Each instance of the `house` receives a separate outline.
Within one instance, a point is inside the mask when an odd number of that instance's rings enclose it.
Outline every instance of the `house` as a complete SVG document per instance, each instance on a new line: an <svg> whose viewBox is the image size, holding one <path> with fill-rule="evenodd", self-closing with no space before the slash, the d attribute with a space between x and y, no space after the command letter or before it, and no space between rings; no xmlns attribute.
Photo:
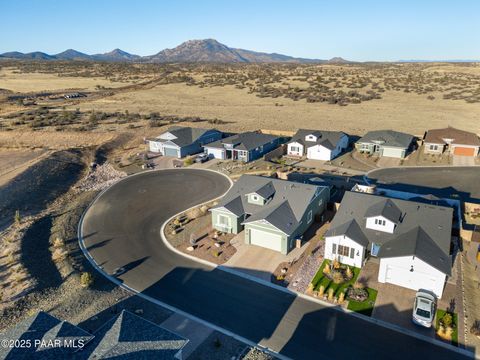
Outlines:
<svg viewBox="0 0 480 360"><path fill-rule="evenodd" d="M37 358L46 359L61 359L78 358L81 351L93 339L92 335L78 327L66 321L60 320L42 311L29 317L10 328L1 334L0 338L9 340L18 344L25 344L25 346L0 346L0 359L33 359ZM30 342L31 346L27 346Z"/></svg>
<svg viewBox="0 0 480 360"><path fill-rule="evenodd" d="M171 156L181 158L198 153L203 151L203 145L213 142L222 138L222 133L215 129L208 129L185 127L180 127L176 126L171 128L166 132L153 139L147 139L149 151L161 154L165 156Z"/></svg>
<svg viewBox="0 0 480 360"><path fill-rule="evenodd" d="M325 209L330 196L328 187L311 185L275 179L261 176L243 175L239 179L217 205L211 209L213 227L219 231L237 234L245 229L245 243L265 247L286 254L295 246L295 240L300 238L313 222L316 215L322 214Z"/></svg>
<svg viewBox="0 0 480 360"><path fill-rule="evenodd" d="M369 257L379 259L379 268L378 281L382 283L390 283L415 290L424 289L432 291L441 298L446 278L451 275L452 261L450 252L453 212L452 208L411 201L390 198L358 192L346 192L340 206L325 236L325 258L361 268Z"/></svg>
<svg viewBox="0 0 480 360"><path fill-rule="evenodd" d="M423 140L424 146L424 152L428 154L441 154L446 151L452 155L469 156L473 157L479 155L480 141L478 137L475 133L469 132L451 127L446 128L428 130L425 135Z"/></svg>
<svg viewBox="0 0 480 360"><path fill-rule="evenodd" d="M166 329L128 311L124 310L122 312L107 322L99 329L94 334L95 336L93 340L82 352L86 355L84 359L136 359L140 358L145 359L149 358L163 360L180 360L184 358L182 350L186 345L188 340Z"/></svg>
<svg viewBox="0 0 480 360"><path fill-rule="evenodd" d="M378 130L374 131L370 131L357 141L355 145L357 151L378 156L397 158L405 158L414 145L415 136L409 134L388 130Z"/></svg>
<svg viewBox="0 0 480 360"><path fill-rule="evenodd" d="M337 156L343 151L348 148L349 140L348 136L344 132L312 130L299 129L288 144L287 154L290 156L297 156L301 157L305 156L309 159L320 160L331 160Z"/></svg>
<svg viewBox="0 0 480 360"><path fill-rule="evenodd" d="M224 160L227 159L239 160L245 162L253 161L276 148L280 145L281 138L271 135L254 132L246 132L238 134L210 143L204 147L207 154L211 157Z"/></svg>

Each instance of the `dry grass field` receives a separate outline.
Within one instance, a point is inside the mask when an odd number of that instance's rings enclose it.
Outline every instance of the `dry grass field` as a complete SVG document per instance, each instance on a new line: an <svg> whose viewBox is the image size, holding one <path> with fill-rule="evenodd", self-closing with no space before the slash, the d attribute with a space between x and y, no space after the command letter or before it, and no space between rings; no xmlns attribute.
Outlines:
<svg viewBox="0 0 480 360"><path fill-rule="evenodd" d="M33 92L46 91L69 90L93 90L98 86L110 88L115 88L125 86L127 82L117 82L107 79L99 77L82 77L60 76L56 74L42 73L20 73L13 68L2 68L0 71L0 88L17 92Z"/></svg>
<svg viewBox="0 0 480 360"><path fill-rule="evenodd" d="M421 135L428 129L450 125L480 133L480 63L383 64L302 65L296 64L124 64L72 62L13 62L0 65L0 134L6 130L9 138L17 130L36 130L36 139L45 138L47 133L79 132L77 137L89 143L91 133L120 133L127 132L147 136L155 134L174 123L186 125L214 127L227 131L241 131L259 129L294 131L299 127L344 131L353 135L361 135L372 129L392 129ZM31 93L46 88L54 89L75 88L88 89L87 97L75 99L51 98Z"/></svg>
<svg viewBox="0 0 480 360"><path fill-rule="evenodd" d="M367 131L380 128L393 129L422 135L426 129L450 125L473 130L480 133L480 123L477 118L480 113L480 103L471 104L461 101L443 100L428 100L426 96L394 91L382 94L382 99L369 101L342 107L324 103L308 103L304 100L296 101L284 98L260 98L244 89L238 89L233 86L202 88L180 84L167 84L148 89L118 94L110 97L80 104L81 110L112 111L124 111L145 113L156 112L181 116L197 116L207 118L216 118L226 121L225 125L216 126L223 130L240 131L262 128L282 130L294 130L300 127L317 129L340 130L354 134L362 134Z"/></svg>

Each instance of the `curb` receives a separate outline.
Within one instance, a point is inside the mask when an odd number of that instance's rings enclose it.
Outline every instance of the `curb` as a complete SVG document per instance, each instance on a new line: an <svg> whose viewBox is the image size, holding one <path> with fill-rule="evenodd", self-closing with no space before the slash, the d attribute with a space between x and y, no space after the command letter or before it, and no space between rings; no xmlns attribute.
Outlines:
<svg viewBox="0 0 480 360"><path fill-rule="evenodd" d="M199 318L170 305L146 295L125 284L114 277L105 272L102 267L97 264L95 260L90 254L86 248L83 239L83 234L82 227L85 215L94 203L109 189L116 184L126 179L142 174L148 173L153 171L176 170L174 169L156 169L158 170L145 171L126 176L100 192L88 206L82 214L77 229L78 242L83 254L94 268L103 276L118 286L123 288L135 295L187 318L233 338L248 345L248 346L255 347L281 360L292 360L292 359L273 351L221 327ZM210 169L190 169L188 170L210 171L221 175L227 178L230 183L230 187L227 191L232 187L233 181L226 175ZM181 213L215 200L225 195L225 193L218 197L204 202L203 202L181 212ZM177 214L162 224L162 233L165 226L173 217L178 216ZM205 265L210 265L207 261Z"/></svg>

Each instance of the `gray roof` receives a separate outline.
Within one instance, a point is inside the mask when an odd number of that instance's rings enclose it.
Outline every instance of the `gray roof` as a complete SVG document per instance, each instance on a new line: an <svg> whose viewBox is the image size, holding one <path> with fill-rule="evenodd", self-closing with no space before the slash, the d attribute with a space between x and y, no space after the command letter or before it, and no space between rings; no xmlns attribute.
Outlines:
<svg viewBox="0 0 480 360"><path fill-rule="evenodd" d="M249 151L278 139L280 138L273 135L265 134L254 132L245 132L243 133L237 134L208 144L206 147L211 148L224 148L224 144L232 144L235 149L241 150L245 150Z"/></svg>
<svg viewBox="0 0 480 360"><path fill-rule="evenodd" d="M321 187L309 184L305 184L252 175L243 175L239 179L218 204L213 209L223 207L238 216L245 214L251 215L243 223L248 223L259 220L266 220L285 233L289 235L295 231L308 206L315 195L318 189L327 187ZM256 193L269 200L263 205L250 204L247 200L247 194Z"/></svg>
<svg viewBox="0 0 480 360"><path fill-rule="evenodd" d="M105 359L110 358L133 359L175 359L175 355L185 346L188 341L182 337L151 322L127 311L123 310L120 314L106 323L95 333L95 337L87 349L85 349L81 352L90 351L88 359Z"/></svg>
<svg viewBox="0 0 480 360"><path fill-rule="evenodd" d="M376 204L372 205L365 214L365 217L383 216L385 218L391 221L397 225L401 219L402 211L395 205L391 199L387 199L386 201L381 201Z"/></svg>
<svg viewBox="0 0 480 360"><path fill-rule="evenodd" d="M308 148L309 147L317 145L321 145L331 150L335 148L343 136L347 136L344 132L330 131L313 130L305 129L299 129L289 142L289 143L296 142L300 143ZM311 134L317 136L317 141L306 141L305 137Z"/></svg>
<svg viewBox="0 0 480 360"><path fill-rule="evenodd" d="M333 236L344 235L363 246L368 242L382 245L379 252L378 257L385 257L416 256L433 267L448 275L451 275L451 266L450 249L453 214L452 208L398 199L391 199L380 196L357 192L345 192L342 202L325 236ZM366 228L366 218L377 215L386 215L398 221L393 234Z"/></svg>
<svg viewBox="0 0 480 360"><path fill-rule="evenodd" d="M215 129L196 128L175 126L170 128L164 133L170 133L178 138L171 140L161 139L158 137L154 139L154 141L163 142L171 142L175 144L180 147L187 146L195 142L207 132L210 131L219 131Z"/></svg>
<svg viewBox="0 0 480 360"><path fill-rule="evenodd" d="M378 130L374 131L367 132L362 138L358 139L358 143L372 143L379 144L383 146L393 147L408 148L413 141L415 137L412 135L404 133L391 130Z"/></svg>
<svg viewBox="0 0 480 360"><path fill-rule="evenodd" d="M15 326L2 333L0 337L2 339L30 341L33 345L29 348L16 347L12 348L0 347L0 359L30 359L34 358L51 359L67 359L73 357L72 353L80 349L79 348L65 346L45 347L34 347L33 343L37 340L48 343L50 341L58 340L62 342L74 341L78 344L80 340L86 343L92 339L92 335L78 327L66 321L60 320L42 311L22 321Z"/></svg>

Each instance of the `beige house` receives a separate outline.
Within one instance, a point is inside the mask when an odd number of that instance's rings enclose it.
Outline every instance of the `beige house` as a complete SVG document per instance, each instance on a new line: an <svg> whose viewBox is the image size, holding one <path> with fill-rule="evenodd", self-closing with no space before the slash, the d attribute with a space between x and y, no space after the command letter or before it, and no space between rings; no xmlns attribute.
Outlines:
<svg viewBox="0 0 480 360"><path fill-rule="evenodd" d="M429 130L425 135L423 140L424 146L424 152L428 154L440 154L447 152L453 155L464 156L479 156L480 141L478 137L475 133L469 132L451 127Z"/></svg>

